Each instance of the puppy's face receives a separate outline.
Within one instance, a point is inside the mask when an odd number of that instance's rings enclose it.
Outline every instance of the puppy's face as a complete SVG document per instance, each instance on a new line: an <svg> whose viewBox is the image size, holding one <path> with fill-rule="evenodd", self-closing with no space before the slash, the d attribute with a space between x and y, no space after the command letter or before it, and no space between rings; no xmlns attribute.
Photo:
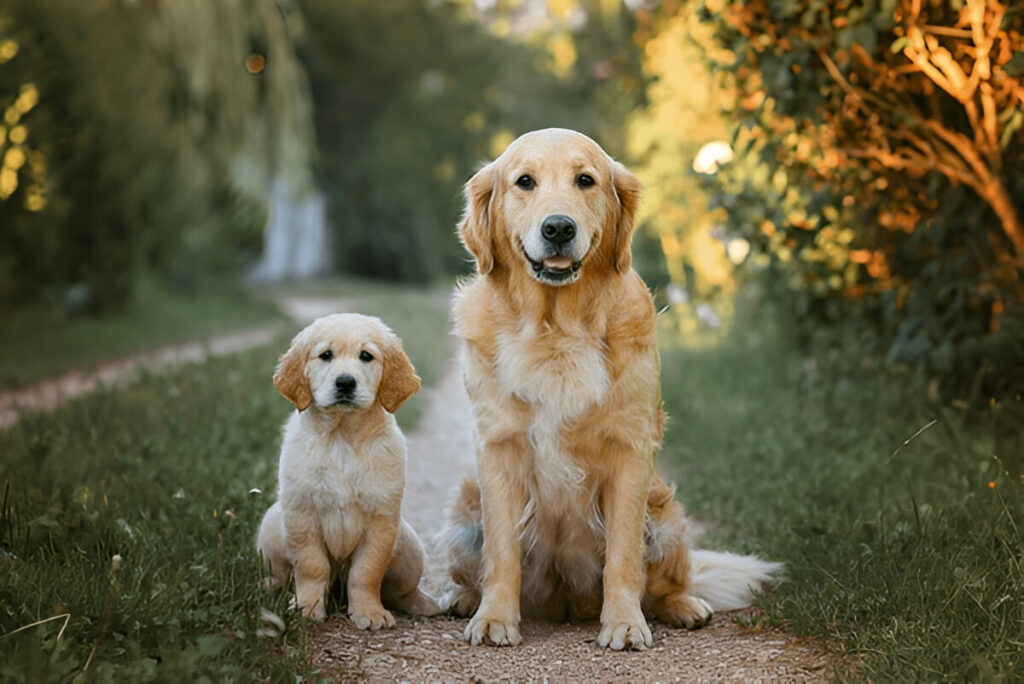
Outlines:
<svg viewBox="0 0 1024 684"><path fill-rule="evenodd" d="M624 167L610 158L596 143L582 134L562 129L547 129L522 135L497 159L475 175L466 186L467 210L459 229L462 240L476 258L479 272L486 275L496 264L515 270L545 285L562 286L576 281L588 262L595 268L612 268L622 273L630 269L629 246L640 189L639 181Z"/></svg>
<svg viewBox="0 0 1024 684"><path fill-rule="evenodd" d="M306 372L314 404L322 408L335 408L341 410L366 408L374 402L383 371L381 350L372 335L347 334L319 340L311 347L306 365Z"/></svg>
<svg viewBox="0 0 1024 684"><path fill-rule="evenodd" d="M297 335L288 351L281 359L274 377L275 388L301 411L312 405L328 411L363 411L378 402L391 413L420 388L420 379L401 346L400 340L378 319L357 314L335 314L317 320Z"/></svg>

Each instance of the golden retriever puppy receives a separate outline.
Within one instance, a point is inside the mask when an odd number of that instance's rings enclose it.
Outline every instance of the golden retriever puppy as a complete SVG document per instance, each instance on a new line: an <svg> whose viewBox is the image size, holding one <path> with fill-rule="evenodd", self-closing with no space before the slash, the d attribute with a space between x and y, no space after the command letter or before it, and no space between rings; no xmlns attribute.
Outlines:
<svg viewBox="0 0 1024 684"><path fill-rule="evenodd" d="M293 574L297 604L306 618L325 619L325 593L333 577L340 577L347 588L348 613L357 628L374 630L395 625L393 616L381 603L413 615L431 615L440 612L436 602L418 589L423 566L423 550L418 537L400 515L405 483L406 444L392 413L419 389L420 381L397 336L378 319L357 314L335 314L318 319L299 333L281 359L274 376L274 387L297 408L285 424L279 468L278 501L265 513L256 544L271 572L270 585L285 585Z"/></svg>
<svg viewBox="0 0 1024 684"><path fill-rule="evenodd" d="M459 615L473 614L464 634L471 644L516 645L521 614L554 619L600 618L599 645L616 649L649 647L652 639L645 612L669 624L694 628L708 623L714 608L742 607L778 566L755 558L705 552L691 557L687 541L692 534L673 490L653 470L665 423L660 392L660 367L652 299L640 277L631 268L630 243L641 190L639 180L589 138L572 130L550 129L524 134L467 182L467 208L458 228L460 239L475 258L478 274L458 289L453 300L454 333L463 340L463 374L475 415L477 478L463 483L443 537L449 550L451 585L442 604Z"/></svg>

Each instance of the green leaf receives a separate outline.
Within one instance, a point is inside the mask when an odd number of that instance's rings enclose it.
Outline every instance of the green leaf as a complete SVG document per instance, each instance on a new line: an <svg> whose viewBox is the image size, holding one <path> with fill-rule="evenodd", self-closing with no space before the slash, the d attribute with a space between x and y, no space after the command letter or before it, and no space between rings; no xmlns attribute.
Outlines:
<svg viewBox="0 0 1024 684"><path fill-rule="evenodd" d="M1024 52L1015 52L1013 56L1003 67L1003 71L1009 76L1013 78L1024 76Z"/></svg>

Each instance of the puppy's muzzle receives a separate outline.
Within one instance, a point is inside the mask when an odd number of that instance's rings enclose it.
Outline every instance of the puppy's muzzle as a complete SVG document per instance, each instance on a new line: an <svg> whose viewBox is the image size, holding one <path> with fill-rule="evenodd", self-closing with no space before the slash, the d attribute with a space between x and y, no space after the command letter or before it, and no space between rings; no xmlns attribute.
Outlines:
<svg viewBox="0 0 1024 684"><path fill-rule="evenodd" d="M335 381L336 395L336 402L340 404L349 404L354 403L354 396L357 385L356 379L347 372L336 377Z"/></svg>

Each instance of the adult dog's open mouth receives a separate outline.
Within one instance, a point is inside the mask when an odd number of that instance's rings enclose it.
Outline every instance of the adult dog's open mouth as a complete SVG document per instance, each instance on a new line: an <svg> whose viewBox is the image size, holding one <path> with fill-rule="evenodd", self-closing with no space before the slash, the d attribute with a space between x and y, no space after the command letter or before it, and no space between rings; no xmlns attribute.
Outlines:
<svg viewBox="0 0 1024 684"><path fill-rule="evenodd" d="M539 261L532 259L524 250L524 254L531 265L536 278L546 282L561 283L574 278L578 273L582 261L574 261L569 256L554 255L545 257Z"/></svg>

